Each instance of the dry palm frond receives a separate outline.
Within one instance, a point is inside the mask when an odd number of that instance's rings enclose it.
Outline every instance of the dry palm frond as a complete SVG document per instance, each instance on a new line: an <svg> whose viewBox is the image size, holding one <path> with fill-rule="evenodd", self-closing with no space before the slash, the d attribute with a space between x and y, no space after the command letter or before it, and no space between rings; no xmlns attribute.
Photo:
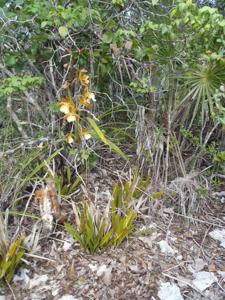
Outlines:
<svg viewBox="0 0 225 300"><path fill-rule="evenodd" d="M0 215L0 249L8 248L7 247L9 242L7 230L5 222L1 214Z"/></svg>
<svg viewBox="0 0 225 300"><path fill-rule="evenodd" d="M201 188L202 187L200 183L200 181L198 177L199 174L195 172L196 173L191 173L186 175L183 177L178 177L173 180L170 184L168 188L169 192L175 193L175 199L176 197L179 203L179 208L184 216L190 216L196 208L197 207L198 199L198 192Z"/></svg>
<svg viewBox="0 0 225 300"><path fill-rule="evenodd" d="M53 227L53 219L57 220L58 222L62 222L64 218L60 208L57 192L55 185L53 182L49 182L46 186L36 191L35 196L35 201L39 203L41 216L43 223L44 227L47 231L51 231Z"/></svg>
<svg viewBox="0 0 225 300"><path fill-rule="evenodd" d="M152 176L152 183L151 181L152 186L158 186L161 182L162 178L162 174L166 173L169 170L165 170L166 167L164 154L165 150L165 138L160 130L151 119L146 111L145 107L139 106L137 111L136 128L136 132L137 148L136 152L138 157L139 165L140 169L143 169L146 174Z"/></svg>

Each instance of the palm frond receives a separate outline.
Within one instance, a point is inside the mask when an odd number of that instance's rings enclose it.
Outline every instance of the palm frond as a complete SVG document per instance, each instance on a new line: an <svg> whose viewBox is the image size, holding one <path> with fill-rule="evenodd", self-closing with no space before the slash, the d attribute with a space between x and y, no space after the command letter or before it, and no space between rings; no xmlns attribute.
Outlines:
<svg viewBox="0 0 225 300"><path fill-rule="evenodd" d="M204 125L205 117L209 114L213 118L215 105L213 96L216 91L225 81L225 71L224 73L225 67L221 69L221 65L215 64L204 64L202 65L197 65L187 71L183 77L182 77L185 81L184 85L186 90L186 94L182 100L182 104L185 100L186 101L191 99L190 105L192 106L192 115L189 119L189 128L192 126L193 122L198 114L201 113L201 125Z"/></svg>

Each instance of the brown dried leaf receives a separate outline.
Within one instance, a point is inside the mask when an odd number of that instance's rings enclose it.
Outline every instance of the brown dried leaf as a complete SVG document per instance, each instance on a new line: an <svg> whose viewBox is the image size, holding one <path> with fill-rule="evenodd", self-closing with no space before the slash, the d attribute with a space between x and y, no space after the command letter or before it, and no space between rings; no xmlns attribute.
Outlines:
<svg viewBox="0 0 225 300"><path fill-rule="evenodd" d="M58 222L63 223L65 219L65 216L61 211L58 199L57 191L54 183L53 182L49 182L45 187L41 188L35 192L35 201L39 203L40 207L41 218L42 218L44 225L46 229L50 230L52 229L53 217L58 221Z"/></svg>
<svg viewBox="0 0 225 300"><path fill-rule="evenodd" d="M5 225L5 223L1 214L0 215L0 249L1 249L7 246L8 244L8 236L7 229Z"/></svg>
<svg viewBox="0 0 225 300"><path fill-rule="evenodd" d="M209 272L217 272L217 267L216 269L215 263L214 265L213 263L209 265L208 268Z"/></svg>
<svg viewBox="0 0 225 300"><path fill-rule="evenodd" d="M53 182L51 182L46 185L47 195L51 201L54 216L57 220L58 219L61 217L60 205L59 207L58 197L55 185Z"/></svg>
<svg viewBox="0 0 225 300"><path fill-rule="evenodd" d="M75 224L78 229L80 229L81 222L80 219L78 211L74 202L71 202L72 206L75 219Z"/></svg>

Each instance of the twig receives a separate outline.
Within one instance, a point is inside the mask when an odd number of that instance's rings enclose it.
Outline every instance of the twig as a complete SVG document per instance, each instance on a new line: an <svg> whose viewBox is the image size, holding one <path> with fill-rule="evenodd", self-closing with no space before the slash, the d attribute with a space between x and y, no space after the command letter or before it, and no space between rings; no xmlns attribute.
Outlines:
<svg viewBox="0 0 225 300"><path fill-rule="evenodd" d="M173 269L177 268L186 263L191 263L194 261L190 260L185 260L187 261L182 261L178 264L169 268L163 271L166 272L171 271Z"/></svg>
<svg viewBox="0 0 225 300"><path fill-rule="evenodd" d="M211 224L208 229L206 231L202 240L201 245L201 247L204 243L205 239L208 234L208 233L210 230L212 226Z"/></svg>
<svg viewBox="0 0 225 300"><path fill-rule="evenodd" d="M0 152L0 158L14 153L18 150L22 148L30 147L33 146L39 148L40 148L38 144L45 143L47 143L50 139L50 137L45 137L43 138L34 140L30 140L30 139L26 141L24 141L18 146L13 149L10 149L4 152Z"/></svg>
<svg viewBox="0 0 225 300"><path fill-rule="evenodd" d="M180 282L187 285L199 293L203 296L206 297L202 292L193 285L186 281L171 275L170 274L162 273L163 276L164 274L164 276L169 278Z"/></svg>
<svg viewBox="0 0 225 300"><path fill-rule="evenodd" d="M16 300L17 299L13 290L8 281L6 279L6 282L12 294L14 300Z"/></svg>
<svg viewBox="0 0 225 300"><path fill-rule="evenodd" d="M27 101L35 107L36 111L40 113L40 114L44 121L45 119L46 121L46 116L44 112L40 106L35 98L35 97L32 96L29 92L25 92L26 98Z"/></svg>
<svg viewBox="0 0 225 300"><path fill-rule="evenodd" d="M21 121L20 121L15 113L14 111L13 113L12 106L12 98L9 96L7 100L7 110L15 123L19 131L22 135L23 138L28 138L28 136L26 132L23 128L21 124Z"/></svg>
<svg viewBox="0 0 225 300"><path fill-rule="evenodd" d="M221 289L224 293L225 291L225 290L218 281L217 284Z"/></svg>
<svg viewBox="0 0 225 300"><path fill-rule="evenodd" d="M35 182L33 189L26 204L23 214L20 220L19 227L20 228L22 224L24 218L29 205L32 198L34 194L35 188L36 190L37 182Z"/></svg>
<svg viewBox="0 0 225 300"><path fill-rule="evenodd" d="M205 221L191 217L183 215L184 214L174 213L176 215L181 216L185 218L192 219L194 221L200 222L201 223L208 224L210 225L219 227L224 228L224 226L222 225L217 224Z"/></svg>
<svg viewBox="0 0 225 300"><path fill-rule="evenodd" d="M172 222L174 218L174 214L173 213L170 219L169 223L167 227L166 240L168 240L168 236L170 232L169 229L171 226Z"/></svg>
<svg viewBox="0 0 225 300"><path fill-rule="evenodd" d="M56 262L56 260L51 259L41 256L29 253L24 254L29 257L37 258L40 259L52 262Z"/></svg>

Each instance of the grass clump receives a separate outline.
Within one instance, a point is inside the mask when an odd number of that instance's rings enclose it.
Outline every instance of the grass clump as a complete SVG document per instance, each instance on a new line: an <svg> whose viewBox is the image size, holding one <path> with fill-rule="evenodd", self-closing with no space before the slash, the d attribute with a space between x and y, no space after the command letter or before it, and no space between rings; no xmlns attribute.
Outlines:
<svg viewBox="0 0 225 300"><path fill-rule="evenodd" d="M25 253L25 251L23 247L24 237L23 235L19 236L15 241L9 242L7 231L2 218L0 214L0 281L4 279L9 283L12 279L18 267L21 262L21 260Z"/></svg>
<svg viewBox="0 0 225 300"><path fill-rule="evenodd" d="M84 201L81 207L73 204L73 208L75 216L76 227L65 222L65 227L67 230L80 245L91 253L95 253L99 251L103 251L107 248L114 247L118 247L123 241L134 229L134 222L137 216L135 209L124 207L123 204L125 199L123 193L120 193L121 189L116 184L113 194L113 199L108 204L103 213L95 204Z"/></svg>

